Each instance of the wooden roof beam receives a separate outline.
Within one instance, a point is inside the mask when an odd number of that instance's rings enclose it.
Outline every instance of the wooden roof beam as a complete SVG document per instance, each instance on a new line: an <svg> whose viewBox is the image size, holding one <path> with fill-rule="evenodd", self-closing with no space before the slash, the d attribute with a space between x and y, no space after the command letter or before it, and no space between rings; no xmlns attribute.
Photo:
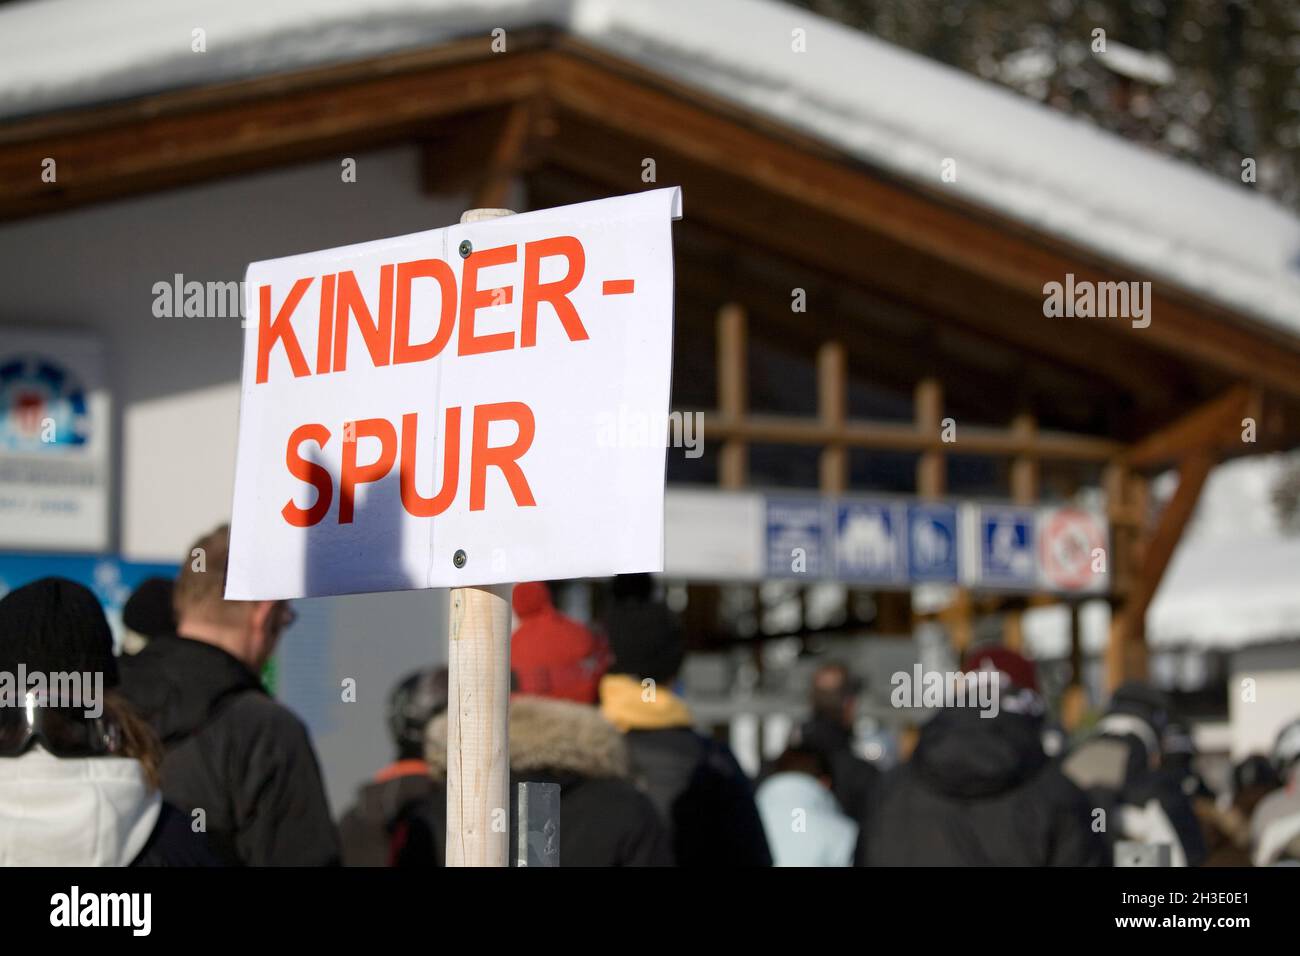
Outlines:
<svg viewBox="0 0 1300 956"><path fill-rule="evenodd" d="M1172 463L1193 453L1206 452L1217 455L1220 451L1242 445L1243 419L1250 417L1259 418L1262 399L1259 390L1237 384L1218 397L1200 406L1169 425L1135 444L1120 457L1121 464L1134 469L1150 469Z"/></svg>
<svg viewBox="0 0 1300 956"><path fill-rule="evenodd" d="M177 92L58 119L39 119L0 126L0 221L45 213L90 202L180 185L203 179L328 156L345 149L375 148L396 142L426 139L451 117L526 100L539 94L543 80L535 50L477 60L439 59L436 72L342 68L311 71L315 82L269 77L230 86L220 98L217 90ZM56 161L57 181L43 183L40 173L46 156Z"/></svg>
<svg viewBox="0 0 1300 956"><path fill-rule="evenodd" d="M1002 429L959 425L959 441L943 443L939 430L924 430L911 423L848 420L838 427L832 427L814 418L791 416L758 415L738 416L706 411L704 415L704 429L710 440L735 440L753 443L802 445L840 445L874 450L1000 457L1027 457L1046 460L1096 462L1109 462L1124 449L1120 443L1097 437L1042 431L1030 432L1015 428Z"/></svg>
<svg viewBox="0 0 1300 956"><path fill-rule="evenodd" d="M597 133L596 146L618 135L643 139L651 129L660 149L696 163L731 201L704 208L692 198L690 216L703 215L730 231L806 261L823 261L857 283L889 290L940 314L1132 388L1150 387L1157 366L1175 371L1159 381L1180 392L1178 368L1194 367L1300 397L1300 346L1295 337L1164 283L1155 284L1151 327L1132 330L1125 323L1075 319L1069 328L1041 316L1042 286L1071 272L1081 280L1145 279L1130 268L958 199L937 185L926 187L872 168L790 128L566 36L547 34L531 46L512 36L512 53L492 55L481 38L366 61L202 89L176 91L123 104L79 110L0 126L0 219L36 214L88 202L401 141L422 139L450 116L521 101L544 91L560 111L586 120ZM611 157L585 157L623 191L641 188L639 162L610 171ZM45 184L38 173L46 156L58 161L58 182ZM735 202L737 183L748 184L765 203ZM808 231L824 233L820 246L801 249ZM844 254L842 238L855 236L856 255ZM794 210L794 219L774 213L779 207ZM660 161L660 182L672 175Z"/></svg>

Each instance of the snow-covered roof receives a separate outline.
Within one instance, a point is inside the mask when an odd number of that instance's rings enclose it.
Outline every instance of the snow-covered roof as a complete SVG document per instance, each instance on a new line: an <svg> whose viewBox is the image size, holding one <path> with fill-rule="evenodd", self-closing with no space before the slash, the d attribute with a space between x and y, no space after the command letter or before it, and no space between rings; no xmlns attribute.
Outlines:
<svg viewBox="0 0 1300 956"><path fill-rule="evenodd" d="M1011 92L798 8L767 0L283 0L112 0L28 0L0 8L0 119L360 57L466 37L535 26L553 26L606 51L811 134L858 159L937 188L1133 267L1133 279L1164 279L1300 335L1300 220L1259 193L1137 146ZM945 158L956 160L956 181L944 184L939 176ZM206 52L192 52L193 30L205 30ZM802 29L805 52L796 52L792 31Z"/></svg>

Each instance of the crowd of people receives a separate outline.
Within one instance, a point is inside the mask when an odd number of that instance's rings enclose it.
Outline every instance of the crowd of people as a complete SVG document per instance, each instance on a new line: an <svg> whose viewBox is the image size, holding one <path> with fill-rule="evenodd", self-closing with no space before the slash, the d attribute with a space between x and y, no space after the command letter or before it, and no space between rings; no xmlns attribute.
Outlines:
<svg viewBox="0 0 1300 956"><path fill-rule="evenodd" d="M1067 744L1050 721L1033 662L1002 646L975 647L961 660L962 673L997 672L1000 698L995 712L951 705L924 722L904 759L884 773L855 751L853 727L862 684L846 666L829 662L813 674L810 717L792 732L786 749L751 781L727 745L699 731L688 703L673 690L686 655L683 628L643 574L616 578L594 627L560 613L542 582L515 586L509 755L511 780L557 784L561 797L560 860L565 866L852 866L949 865L1106 866L1134 847L1153 851L1156 861L1175 866L1300 864L1300 719L1283 729L1271 754L1252 756L1235 766L1229 791L1217 796L1198 773L1190 733L1165 694L1142 682L1120 686L1096 726ZM288 602L224 600L228 529L221 527L196 542L206 562L184 564L176 581L150 581L133 596L123 615L133 637L119 658L103 610L89 589L52 577L16 589L0 600L0 672L101 674L105 694L98 714L29 692L18 706L0 707L0 865L258 865L438 867L445 861L448 679L444 668L412 673L390 695L389 723L396 752L335 823L307 727L264 689L259 674L295 615Z"/></svg>

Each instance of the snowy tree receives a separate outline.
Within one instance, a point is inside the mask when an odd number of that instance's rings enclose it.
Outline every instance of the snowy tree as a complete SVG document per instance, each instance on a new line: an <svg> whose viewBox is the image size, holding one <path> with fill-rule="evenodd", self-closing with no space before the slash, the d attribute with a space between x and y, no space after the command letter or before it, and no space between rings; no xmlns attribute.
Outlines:
<svg viewBox="0 0 1300 956"><path fill-rule="evenodd" d="M1300 210L1300 95L1295 78L1300 74L1300 4L1289 0L996 0L793 0L803 6L911 50L1007 86L1061 110L1082 116L1130 140L1195 163ZM1104 30L1106 52L1094 52L1094 30Z"/></svg>

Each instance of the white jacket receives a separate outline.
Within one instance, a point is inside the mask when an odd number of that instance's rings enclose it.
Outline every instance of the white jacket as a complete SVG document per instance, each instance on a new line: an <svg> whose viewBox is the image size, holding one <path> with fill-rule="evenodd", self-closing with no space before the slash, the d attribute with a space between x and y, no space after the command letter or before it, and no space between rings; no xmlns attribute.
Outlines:
<svg viewBox="0 0 1300 956"><path fill-rule="evenodd" d="M0 758L0 866L126 866L138 856L158 822L161 805L160 792L149 788L139 761L125 757L58 758L37 746L18 758Z"/></svg>
<svg viewBox="0 0 1300 956"><path fill-rule="evenodd" d="M833 794L815 778L805 773L787 772L772 775L758 787L756 801L772 854L774 865L824 867L852 866L859 825L842 812Z"/></svg>

